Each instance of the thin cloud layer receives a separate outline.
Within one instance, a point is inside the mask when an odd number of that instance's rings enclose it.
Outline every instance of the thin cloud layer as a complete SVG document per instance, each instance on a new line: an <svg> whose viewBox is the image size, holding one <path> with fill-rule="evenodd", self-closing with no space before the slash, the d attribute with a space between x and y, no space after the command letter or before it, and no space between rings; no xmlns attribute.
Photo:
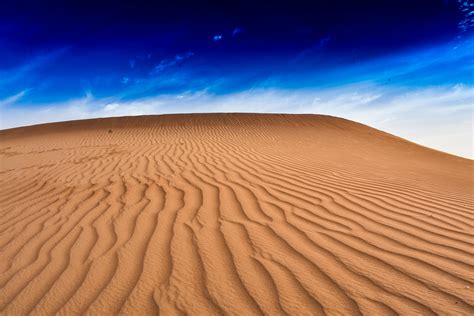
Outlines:
<svg viewBox="0 0 474 316"><path fill-rule="evenodd" d="M190 51L182 54L178 54L173 57L174 58L163 59L159 64L155 66L151 72L152 75L155 75L163 71L168 68L178 65L184 61L185 60L190 58L195 55L194 54L194 53Z"/></svg>

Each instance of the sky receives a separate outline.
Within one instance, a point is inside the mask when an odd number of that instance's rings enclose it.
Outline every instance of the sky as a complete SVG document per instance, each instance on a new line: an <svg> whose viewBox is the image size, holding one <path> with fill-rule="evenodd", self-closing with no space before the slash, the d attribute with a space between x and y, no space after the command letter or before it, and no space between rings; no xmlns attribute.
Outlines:
<svg viewBox="0 0 474 316"><path fill-rule="evenodd" d="M57 121L116 116L199 112L311 113L333 115L360 122L429 147L473 159L474 49L474 0L448 0L346 1L342 0L306 1L154 1L2 0L0 4L0 129Z"/></svg>

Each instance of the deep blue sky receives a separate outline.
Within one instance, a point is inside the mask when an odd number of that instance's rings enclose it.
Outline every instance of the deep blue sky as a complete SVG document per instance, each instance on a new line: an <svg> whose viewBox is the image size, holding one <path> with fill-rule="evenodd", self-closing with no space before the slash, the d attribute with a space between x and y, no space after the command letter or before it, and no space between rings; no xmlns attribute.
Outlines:
<svg viewBox="0 0 474 316"><path fill-rule="evenodd" d="M0 104L2 128L39 122L109 115L221 110L232 111L246 110L250 111L317 112L321 107L313 107L322 97L336 99L341 93L362 95L376 91L378 103L397 103L395 97L427 93L460 93L463 105L471 97L473 82L473 41L474 1L448 0L346 1L340 0L284 1L116 1L4 0L0 2ZM305 104L285 103L275 107L261 106L263 102L275 102L267 94L277 94L279 99L291 99L296 93L311 97ZM251 96L253 107L218 106L223 99L232 95ZM340 104L332 105L326 101L324 107L329 114L341 114ZM55 108L52 114L37 116L39 110ZM370 105L371 101L361 104L362 110L380 105ZM116 112L131 105L134 110ZM455 106L458 99L442 106ZM106 106L112 107L114 111L104 112ZM66 109L70 112L62 116L58 113ZM182 102L169 101L184 98ZM240 102L251 102L244 98Z"/></svg>

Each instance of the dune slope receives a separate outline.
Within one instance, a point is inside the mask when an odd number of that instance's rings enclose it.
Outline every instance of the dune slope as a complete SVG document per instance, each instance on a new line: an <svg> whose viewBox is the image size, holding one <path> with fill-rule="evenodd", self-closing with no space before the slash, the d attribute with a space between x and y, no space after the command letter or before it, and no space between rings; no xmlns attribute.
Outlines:
<svg viewBox="0 0 474 316"><path fill-rule="evenodd" d="M0 314L11 315L91 314L234 315L290 315L431 314L468 315L474 313L473 270L473 162L423 147L357 123L333 117L310 115L196 114L99 119L49 124L0 131Z"/></svg>

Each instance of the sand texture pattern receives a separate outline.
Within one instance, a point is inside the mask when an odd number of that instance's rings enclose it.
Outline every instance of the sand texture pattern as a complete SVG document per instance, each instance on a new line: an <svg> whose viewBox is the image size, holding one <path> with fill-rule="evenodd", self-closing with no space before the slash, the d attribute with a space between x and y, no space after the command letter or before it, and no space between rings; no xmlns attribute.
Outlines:
<svg viewBox="0 0 474 316"><path fill-rule="evenodd" d="M0 315L112 315L263 315L474 315L473 266L473 161L435 151L357 123L333 117L310 115L204 114L112 118L48 124L0 131Z"/></svg>

